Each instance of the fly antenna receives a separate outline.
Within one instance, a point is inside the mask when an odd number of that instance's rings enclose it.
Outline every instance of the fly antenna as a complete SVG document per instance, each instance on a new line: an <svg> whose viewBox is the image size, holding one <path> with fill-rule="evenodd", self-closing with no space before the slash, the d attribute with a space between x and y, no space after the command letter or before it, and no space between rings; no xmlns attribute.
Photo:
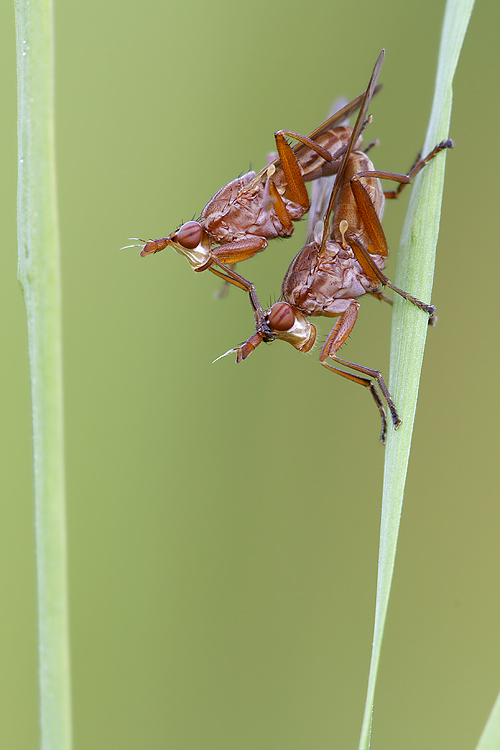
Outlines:
<svg viewBox="0 0 500 750"><path fill-rule="evenodd" d="M134 244L121 247L120 250L127 249L135 247L142 247L146 242L146 241L140 238L127 238L130 240L136 240L136 241L141 244Z"/></svg>

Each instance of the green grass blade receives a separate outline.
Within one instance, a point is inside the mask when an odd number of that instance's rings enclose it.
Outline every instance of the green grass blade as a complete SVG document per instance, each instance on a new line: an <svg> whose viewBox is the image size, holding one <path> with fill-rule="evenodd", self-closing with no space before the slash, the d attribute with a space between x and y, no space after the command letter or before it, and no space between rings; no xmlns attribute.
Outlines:
<svg viewBox="0 0 500 750"><path fill-rule="evenodd" d="M499 750L500 746L500 694L499 694L493 707L482 734L477 745L476 750Z"/></svg>
<svg viewBox="0 0 500 750"><path fill-rule="evenodd" d="M398 431L390 429L386 448L374 637L366 702L359 748L363 750L369 748L375 688L383 635L393 574L402 505L427 328L427 315L395 295L391 342L391 373L389 389L403 421ZM431 295L444 180L446 152L442 152L417 176L403 230L395 284L425 302L430 302ZM425 155L438 143L448 137L452 103L452 81L472 10L474 0L448 0L445 11L432 112L423 151Z"/></svg>
<svg viewBox="0 0 500 750"><path fill-rule="evenodd" d="M18 73L18 238L19 250L18 275L26 304L33 421L33 435L38 619L41 750L68 750L71 746L71 727L65 511L61 344L61 304L59 248L56 195L54 124L54 64L52 0L17 0L16 6L17 67Z"/></svg>

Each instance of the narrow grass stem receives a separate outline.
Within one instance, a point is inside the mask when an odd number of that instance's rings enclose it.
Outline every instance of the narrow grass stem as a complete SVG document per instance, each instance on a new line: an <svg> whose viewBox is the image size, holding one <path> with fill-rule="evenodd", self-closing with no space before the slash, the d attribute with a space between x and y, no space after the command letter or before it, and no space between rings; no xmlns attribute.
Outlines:
<svg viewBox="0 0 500 750"><path fill-rule="evenodd" d="M16 0L16 19L18 87L18 242L19 249L18 275L26 304L32 401L38 620L41 750L68 750L71 746L71 730L65 507L61 343L61 301L55 167L54 116L54 54L52 0Z"/></svg>
<svg viewBox="0 0 500 750"><path fill-rule="evenodd" d="M389 388L404 422L397 432L390 430L386 447L374 636L367 694L360 741L360 750L367 750L370 743L375 687L393 574L401 513L427 328L427 316L421 311L396 296L392 324ZM440 217L446 154L444 150L416 177L402 235L395 284L425 302L430 302ZM447 138L451 114L453 78L473 6L473 0L448 0L445 11L433 104L429 126L422 153L426 154L438 143Z"/></svg>
<svg viewBox="0 0 500 750"><path fill-rule="evenodd" d="M500 746L500 693L496 700L479 741L476 747L476 750L499 750Z"/></svg>

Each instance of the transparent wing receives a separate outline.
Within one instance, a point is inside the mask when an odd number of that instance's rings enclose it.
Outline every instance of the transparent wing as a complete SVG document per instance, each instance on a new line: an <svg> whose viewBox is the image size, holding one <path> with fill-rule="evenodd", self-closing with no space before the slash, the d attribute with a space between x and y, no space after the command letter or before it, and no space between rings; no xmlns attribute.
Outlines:
<svg viewBox="0 0 500 750"><path fill-rule="evenodd" d="M372 98L375 93L377 80L385 57L385 50L382 50L379 55L374 67L367 89L361 98L361 105L353 131L338 171L324 219L324 229L320 252L324 250L327 238L329 221L345 174L347 163L350 155L363 129L366 116Z"/></svg>
<svg viewBox="0 0 500 750"><path fill-rule="evenodd" d="M308 225L306 243L307 244L314 238L315 228L318 221L322 220L327 211L329 201L335 181L336 175L323 177L311 183L311 204L308 216ZM344 99L338 99L334 103L329 114L328 122L340 113L348 111L352 103L349 106ZM344 120L335 123L338 125L348 125L348 115L346 114Z"/></svg>
<svg viewBox="0 0 500 750"><path fill-rule="evenodd" d="M312 140L317 140L324 133L340 125L348 123L349 117L361 107L366 96L365 92L335 111L327 119L307 136ZM255 178L245 186L245 191L250 191L257 184L266 180L269 174L273 173L273 166L275 171L281 171L281 163L279 158L275 158L257 174ZM298 161L301 162L304 156L309 151L309 147L299 142L292 147L293 152L296 156ZM373 89L372 96L380 90L381 86L380 84Z"/></svg>

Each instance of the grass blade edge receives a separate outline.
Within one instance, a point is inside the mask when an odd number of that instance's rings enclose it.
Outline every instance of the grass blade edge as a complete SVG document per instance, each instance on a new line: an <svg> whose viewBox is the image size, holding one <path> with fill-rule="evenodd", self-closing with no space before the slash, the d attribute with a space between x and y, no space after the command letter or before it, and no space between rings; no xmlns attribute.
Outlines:
<svg viewBox="0 0 500 750"><path fill-rule="evenodd" d="M394 567L402 506L427 329L427 315L399 298L395 298L392 326L389 389L404 421L397 432L389 430L385 459L374 635L366 701L359 746L360 750L368 750L370 743L376 682ZM440 218L446 155L446 151L440 154L416 178L402 234L395 283L425 302L430 302ZM452 103L452 82L473 6L475 0L448 0L445 10L432 112L422 153L426 154L438 143L448 137Z"/></svg>

